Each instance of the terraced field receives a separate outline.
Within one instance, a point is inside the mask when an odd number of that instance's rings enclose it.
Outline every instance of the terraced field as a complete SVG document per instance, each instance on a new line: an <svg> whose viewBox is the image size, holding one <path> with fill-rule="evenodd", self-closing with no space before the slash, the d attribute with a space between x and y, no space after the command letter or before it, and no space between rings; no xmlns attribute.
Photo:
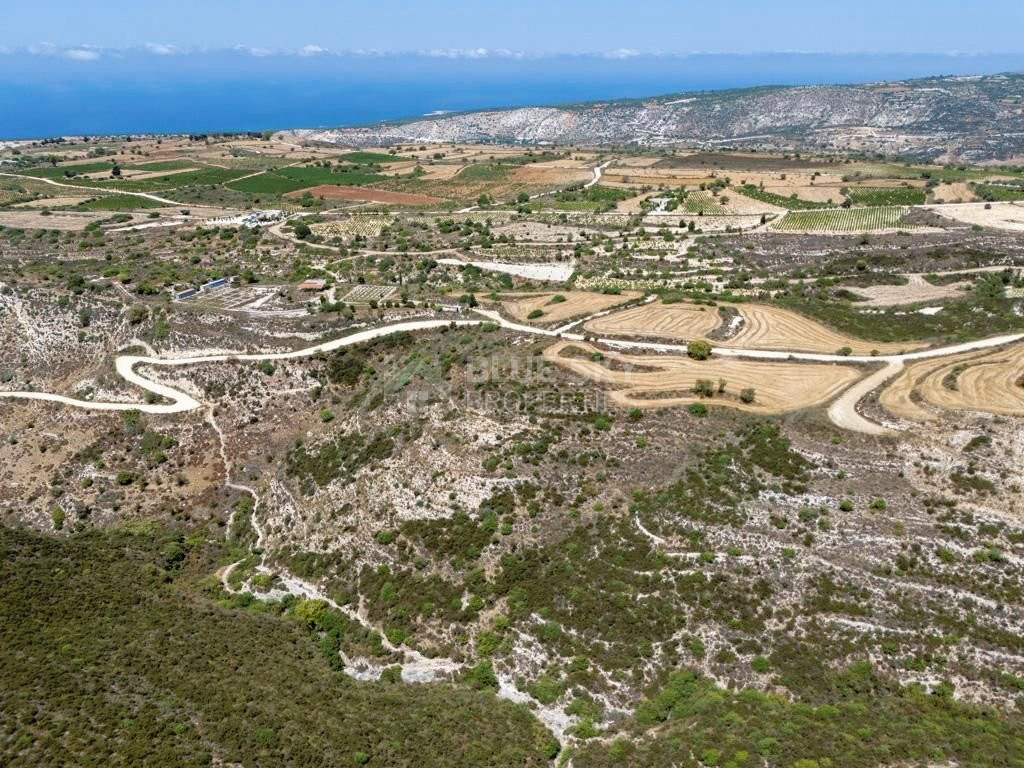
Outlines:
<svg viewBox="0 0 1024 768"><path fill-rule="evenodd" d="M736 330L728 338L715 342L716 346L771 350L783 350L832 354L845 348L858 355L895 353L920 348L923 344L885 343L864 341L838 332L800 314L768 305L754 304L723 305L735 309L742 321L732 321ZM674 341L685 341L708 336L722 326L722 319L714 308L685 303L671 304L656 303L619 312L587 322L586 329L595 333L613 336L633 336L662 338Z"/></svg>
<svg viewBox="0 0 1024 768"><path fill-rule="evenodd" d="M844 209L840 208L808 211L792 211L771 225L771 230L783 232L841 233L856 233L896 229L914 229L916 225L904 223L904 219L910 211L910 207L898 206Z"/></svg>
<svg viewBox="0 0 1024 768"><path fill-rule="evenodd" d="M609 396L617 405L648 409L665 408L700 402L708 406L719 406L766 414L794 411L828 401L862 376L862 371L853 365L740 360L733 358L717 358L705 361L696 361L684 356L627 355L603 350L586 343L561 341L545 349L544 357L592 381L614 387ZM712 381L714 392L711 397L697 395L693 390L699 380ZM738 396L744 389L754 389L753 402L745 402ZM724 392L718 391L721 381L725 382Z"/></svg>
<svg viewBox="0 0 1024 768"><path fill-rule="evenodd" d="M710 192L704 191L694 191L688 193L686 198L682 204L683 210L688 213L698 214L698 213L718 215L728 213L726 207L714 196Z"/></svg>
<svg viewBox="0 0 1024 768"><path fill-rule="evenodd" d="M876 351L880 354L893 354L926 346L919 343L885 343L865 341L833 330L800 314L768 305L744 304L735 307L744 319L744 323L738 332L721 345L757 349L770 349L817 352L829 354L848 347L853 355L870 355Z"/></svg>
<svg viewBox="0 0 1024 768"><path fill-rule="evenodd" d="M716 308L686 303L669 304L656 303L628 309L588 321L585 326L586 330L600 335L621 336L648 336L679 341L684 341L707 336L722 323Z"/></svg>
<svg viewBox="0 0 1024 768"><path fill-rule="evenodd" d="M528 296L520 296L513 300L503 302L503 307L507 313L519 321L541 324L557 323L608 309L639 298L643 295L637 292L625 292L619 295L612 295L579 291L567 291L562 293L546 293ZM533 318L529 316L538 310L544 314ZM560 295L565 301L556 300Z"/></svg>
<svg viewBox="0 0 1024 768"><path fill-rule="evenodd" d="M393 216L375 215L355 215L348 218L315 223L311 226L311 230L317 235L328 238L335 237L340 237L346 240L359 236L368 238L379 236L384 229L392 224L397 219Z"/></svg>
<svg viewBox="0 0 1024 768"><path fill-rule="evenodd" d="M847 195L853 204L865 206L899 206L924 204L926 200L926 191L921 188L906 186L897 187L859 187L849 189Z"/></svg>
<svg viewBox="0 0 1024 768"><path fill-rule="evenodd" d="M895 416L914 421L932 421L937 416L921 405L919 400L949 411L970 410L1006 415L1024 415L1024 345L1019 344L1008 349L982 354L968 354L911 364L882 394L879 400L883 407Z"/></svg>

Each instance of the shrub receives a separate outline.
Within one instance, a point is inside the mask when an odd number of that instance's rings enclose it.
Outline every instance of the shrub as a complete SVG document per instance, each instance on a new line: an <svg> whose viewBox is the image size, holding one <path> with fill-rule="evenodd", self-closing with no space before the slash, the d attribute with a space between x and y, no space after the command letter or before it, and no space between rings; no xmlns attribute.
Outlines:
<svg viewBox="0 0 1024 768"><path fill-rule="evenodd" d="M527 315L527 319L535 319L539 318L543 316L543 311L539 309L534 309Z"/></svg>
<svg viewBox="0 0 1024 768"><path fill-rule="evenodd" d="M692 387L691 391L696 394L702 397L713 397L715 389L712 381L708 379L698 379Z"/></svg>
<svg viewBox="0 0 1024 768"><path fill-rule="evenodd" d="M687 351L688 356L696 360L706 360L711 357L712 351L712 346L707 340L695 340L688 343Z"/></svg>
<svg viewBox="0 0 1024 768"><path fill-rule="evenodd" d="M746 388L740 391L740 398L741 402L748 404L754 403L756 398L756 393L754 388Z"/></svg>
<svg viewBox="0 0 1024 768"><path fill-rule="evenodd" d="M692 415L698 417L705 417L709 410L701 403L693 403L688 406L688 412Z"/></svg>

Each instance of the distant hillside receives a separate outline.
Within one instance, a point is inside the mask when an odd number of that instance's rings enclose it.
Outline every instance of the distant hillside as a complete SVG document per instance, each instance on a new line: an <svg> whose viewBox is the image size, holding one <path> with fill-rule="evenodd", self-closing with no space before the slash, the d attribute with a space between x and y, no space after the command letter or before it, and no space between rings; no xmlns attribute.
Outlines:
<svg viewBox="0 0 1024 768"><path fill-rule="evenodd" d="M471 112L369 126L320 131L295 131L291 135L308 141L360 146L375 146L402 143L482 142L544 144L634 145L656 147L726 147L836 152L860 151L941 161L1013 161L1024 157L1024 74L979 77L946 77L902 82L844 86L779 87L683 94L637 100Z"/></svg>

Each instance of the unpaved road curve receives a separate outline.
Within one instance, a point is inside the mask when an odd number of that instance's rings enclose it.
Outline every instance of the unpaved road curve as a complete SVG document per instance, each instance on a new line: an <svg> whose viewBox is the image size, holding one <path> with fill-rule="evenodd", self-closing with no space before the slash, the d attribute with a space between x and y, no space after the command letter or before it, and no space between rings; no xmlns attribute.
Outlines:
<svg viewBox="0 0 1024 768"><path fill-rule="evenodd" d="M166 404L92 402L49 393L26 391L0 392L0 398L14 398L55 402L89 410L118 411L137 410L146 413L159 415L180 413L200 408L202 404L186 393L169 386L151 380L134 370L137 365L171 366L183 366L214 362L241 361L269 361L301 358L364 342L403 331L409 332L450 326L453 322L459 326L480 324L475 320L425 320L401 323L370 329L304 349L281 353L233 354L226 353L167 358L127 355L119 356L115 362L116 371L124 379L142 389L172 401Z"/></svg>
<svg viewBox="0 0 1024 768"><path fill-rule="evenodd" d="M47 178L8 173L0 173L0 176L6 176L31 181L40 181L54 186L88 192L93 197L105 194L111 194L133 196L147 199L170 206L182 206L181 202L171 200L149 193L88 187L61 183Z"/></svg>
<svg viewBox="0 0 1024 768"><path fill-rule="evenodd" d="M165 404L113 403L91 402L51 393L26 391L0 392L0 398L14 398L55 402L89 410L121 411L136 410L157 415L181 413L199 408L202 404L186 393L151 380L134 370L138 365L181 366L213 362L242 361L269 361L301 358L405 331L409 332L451 326L478 325L481 320L423 320L401 323L370 329L304 349L281 353L232 354L224 353L167 358L127 355L118 357L115 362L116 371L127 381L170 401ZM850 387L833 402L828 411L830 418L840 427L868 434L883 434L891 431L861 416L855 406L867 394L898 373L907 362L997 347L1024 340L1023 333L999 336L951 346L897 355L861 356L714 347L714 353L721 356L774 360L867 364L884 363L884 367ZM561 333L512 322L493 310L475 309L478 315L516 332L580 341L585 338L582 334ZM598 342L613 347L686 354L686 345L631 341L602 338Z"/></svg>

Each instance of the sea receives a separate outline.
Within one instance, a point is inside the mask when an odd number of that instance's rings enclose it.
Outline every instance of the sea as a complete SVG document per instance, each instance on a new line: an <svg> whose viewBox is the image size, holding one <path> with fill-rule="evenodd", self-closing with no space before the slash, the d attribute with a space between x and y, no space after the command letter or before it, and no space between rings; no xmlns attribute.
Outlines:
<svg viewBox="0 0 1024 768"><path fill-rule="evenodd" d="M86 134L200 133L334 127L477 109L563 104L760 86L854 83L948 75L970 76L1024 70L1024 54L1001 55L772 53L768 54L619 55L500 56L356 55L334 56L255 56L233 51L169 56L132 52L85 61L0 52L0 140Z"/></svg>

